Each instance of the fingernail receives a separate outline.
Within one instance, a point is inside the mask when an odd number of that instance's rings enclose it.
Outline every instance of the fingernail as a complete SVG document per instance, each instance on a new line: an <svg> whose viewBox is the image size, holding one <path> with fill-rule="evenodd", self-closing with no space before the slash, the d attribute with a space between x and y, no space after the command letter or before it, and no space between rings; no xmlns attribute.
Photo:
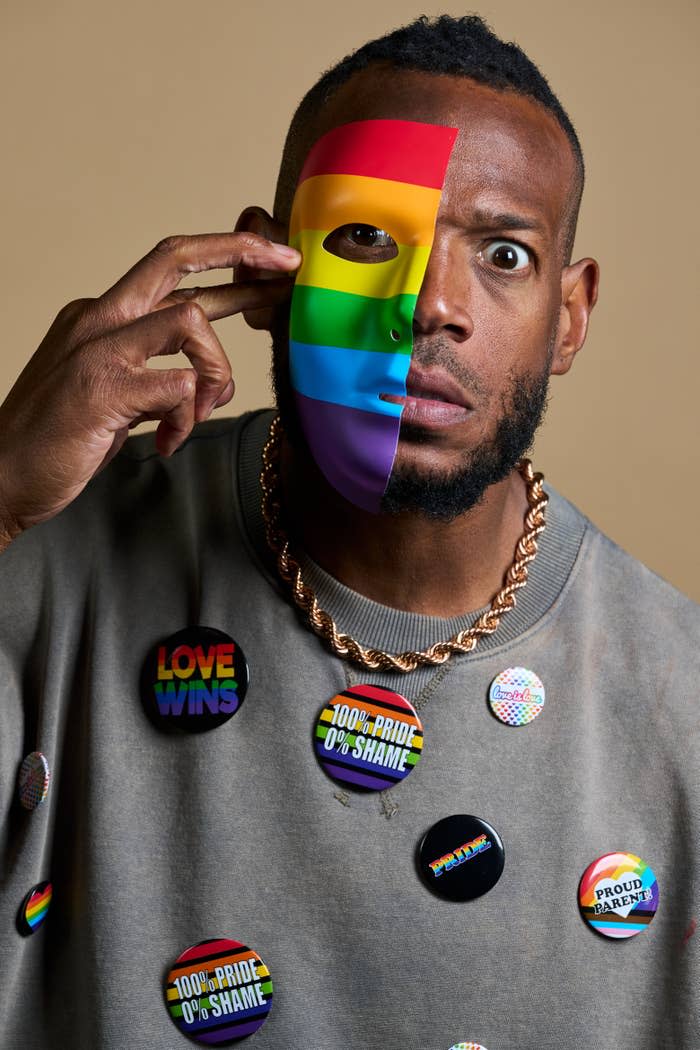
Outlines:
<svg viewBox="0 0 700 1050"><path fill-rule="evenodd" d="M212 405L212 409L219 407L228 402L233 396L235 388L232 380L227 385L214 401Z"/></svg>

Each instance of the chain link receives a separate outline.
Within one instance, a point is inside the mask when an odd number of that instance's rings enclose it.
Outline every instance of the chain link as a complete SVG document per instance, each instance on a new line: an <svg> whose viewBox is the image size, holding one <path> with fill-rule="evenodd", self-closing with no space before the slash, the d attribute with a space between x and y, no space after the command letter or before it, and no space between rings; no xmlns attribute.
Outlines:
<svg viewBox="0 0 700 1050"><path fill-rule="evenodd" d="M514 560L505 575L503 586L494 597L489 608L469 627L458 632L448 640L439 641L422 651L407 651L394 654L362 646L350 636L339 631L333 618L319 606L313 589L304 582L300 565L291 552L289 542L281 524L281 507L279 489L279 452L282 434L281 419L277 415L272 421L268 439L262 452L263 466L260 476L262 491L262 510L268 546L276 557L278 574L290 589L294 602L305 615L311 628L326 641L335 655L369 670L407 673L423 666L443 665L452 655L472 652L481 637L495 633L503 615L516 605L516 591L525 586L528 576L528 567L537 554L537 540L545 527L545 507L549 498L543 489L543 474L533 471L531 461L522 459L517 467L526 484L528 508L524 521L524 531L516 546Z"/></svg>

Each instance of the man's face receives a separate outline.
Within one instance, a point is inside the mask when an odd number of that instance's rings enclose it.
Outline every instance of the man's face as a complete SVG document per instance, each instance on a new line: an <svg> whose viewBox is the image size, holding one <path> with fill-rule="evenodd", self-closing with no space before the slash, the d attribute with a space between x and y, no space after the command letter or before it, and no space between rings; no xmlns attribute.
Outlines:
<svg viewBox="0 0 700 1050"><path fill-rule="evenodd" d="M563 224L574 164L567 139L554 119L538 105L515 94L497 92L465 79L374 68L352 78L324 109L314 139L348 122L377 120L416 121L458 129L442 188L429 258L413 315L413 347L404 395L388 389L379 396L401 409L401 429L384 506L388 510L414 509L448 518L476 502L485 486L505 476L530 443L544 404L561 302ZM367 223L338 235L331 248L342 258L368 262L386 258L392 233ZM287 341L280 325L274 335L276 384L283 413L292 411L286 371Z"/></svg>

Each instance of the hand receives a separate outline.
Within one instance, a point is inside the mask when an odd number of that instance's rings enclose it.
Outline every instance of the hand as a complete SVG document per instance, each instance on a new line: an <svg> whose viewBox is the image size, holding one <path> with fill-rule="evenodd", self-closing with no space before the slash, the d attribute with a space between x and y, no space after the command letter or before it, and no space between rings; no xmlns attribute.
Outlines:
<svg viewBox="0 0 700 1050"><path fill-rule="evenodd" d="M74 300L62 309L0 408L0 551L15 535L63 510L119 451L132 427L146 420L159 419L155 443L161 455L170 456L188 436L194 424L207 418L213 408L229 402L235 390L228 359L209 321L242 311L275 305L291 294L292 274L301 263L300 253L249 232L166 237L99 298ZM176 289L181 279L187 275L225 266L276 274L277 278L192 289ZM149 357L185 352L193 368L148 369Z"/></svg>

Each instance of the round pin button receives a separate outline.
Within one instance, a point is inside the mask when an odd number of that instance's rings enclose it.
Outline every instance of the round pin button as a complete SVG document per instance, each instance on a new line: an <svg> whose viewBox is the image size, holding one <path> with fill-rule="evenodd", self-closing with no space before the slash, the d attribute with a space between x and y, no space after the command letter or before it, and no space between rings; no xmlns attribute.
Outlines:
<svg viewBox="0 0 700 1050"><path fill-rule="evenodd" d="M652 920L658 908L659 896L658 884L653 871L643 860L634 854L622 852L613 852L602 856L588 866L582 877L579 887L579 904L584 919L597 932L607 937L619 939L631 937L643 932Z"/></svg>
<svg viewBox="0 0 700 1050"><path fill-rule="evenodd" d="M325 772L335 780L351 787L377 791L387 789L406 778L420 760L423 744L423 726L414 708L400 693L379 686L357 685L334 696L320 713L315 726L314 741L316 753Z"/></svg>
<svg viewBox="0 0 700 1050"><path fill-rule="evenodd" d="M418 852L418 862L421 873L429 887L438 895L450 900L463 901L474 899L488 892L499 880L504 869L505 853L501 838L492 826L480 818L469 815L454 815L442 819L432 826L421 841Z"/></svg>
<svg viewBox="0 0 700 1050"><path fill-rule="evenodd" d="M48 793L50 778L50 770L47 760L43 754L37 751L27 755L22 762L19 770L18 789L20 803L27 810L35 810L46 798Z"/></svg>
<svg viewBox="0 0 700 1050"><path fill-rule="evenodd" d="M239 709L245 697L249 680L248 665L242 650L230 636L218 629L202 626L193 626L181 630L155 645L149 652L143 664L140 684L142 701L147 714L160 729L201 732L216 728L228 721Z"/></svg>
<svg viewBox="0 0 700 1050"><path fill-rule="evenodd" d="M166 1004L172 1020L181 1031L196 1041L209 1045L228 1046L256 1031L265 1021L272 1005L273 989L270 973L258 954L239 942L228 939L209 939L189 948L178 957L166 979L165 992Z"/></svg>
<svg viewBox="0 0 700 1050"><path fill-rule="evenodd" d="M494 715L504 724L512 726L523 726L533 721L542 711L545 700L545 691L542 681L533 671L522 667L512 667L500 672L492 681L489 691L489 705Z"/></svg>
<svg viewBox="0 0 700 1050"><path fill-rule="evenodd" d="M28 892L21 905L19 917L19 924L21 931L26 934L32 934L42 925L47 916L52 897L52 884L47 880L36 885Z"/></svg>
<svg viewBox="0 0 700 1050"><path fill-rule="evenodd" d="M480 1044L473 1042L461 1042L453 1045L449 1050L488 1050Z"/></svg>

